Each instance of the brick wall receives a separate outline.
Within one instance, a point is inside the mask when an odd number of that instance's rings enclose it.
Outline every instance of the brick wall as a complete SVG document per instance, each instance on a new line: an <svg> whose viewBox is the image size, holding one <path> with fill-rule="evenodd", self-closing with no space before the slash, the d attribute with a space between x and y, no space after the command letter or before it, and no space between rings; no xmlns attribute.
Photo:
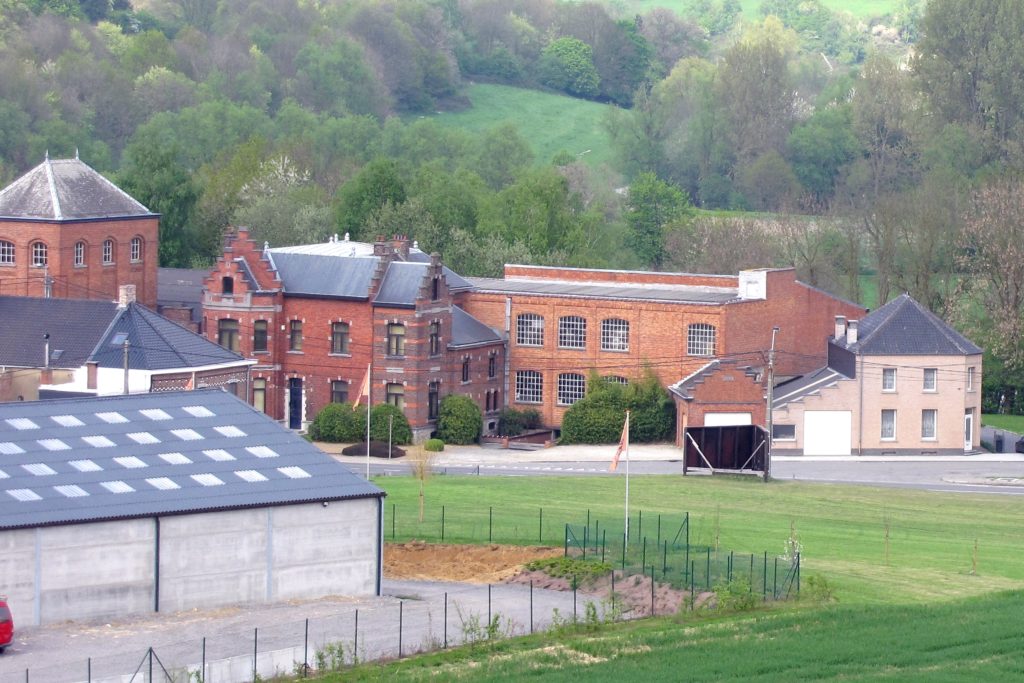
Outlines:
<svg viewBox="0 0 1024 683"><path fill-rule="evenodd" d="M764 394L765 388L755 375L738 364L730 363L719 366L711 371L689 389L692 400L685 400L674 394L677 412L677 423L676 444L682 445L683 433L687 427L704 427L704 417L709 413L750 413L751 423L757 425L766 425L766 399Z"/></svg>
<svg viewBox="0 0 1024 683"><path fill-rule="evenodd" d="M15 265L0 265L0 292L7 295L44 296L44 269L32 266L31 244L39 240L47 245L47 267L45 271L53 280L52 295L59 297L116 300L119 285L135 284L138 302L155 309L157 297L158 237L158 219L151 216L113 220L67 221L0 221L0 239L15 244ZM130 257L130 246L133 236L142 238L142 258L134 263ZM114 241L113 263L103 264L103 242L109 239ZM84 266L75 266L75 246L79 242L85 243Z"/></svg>

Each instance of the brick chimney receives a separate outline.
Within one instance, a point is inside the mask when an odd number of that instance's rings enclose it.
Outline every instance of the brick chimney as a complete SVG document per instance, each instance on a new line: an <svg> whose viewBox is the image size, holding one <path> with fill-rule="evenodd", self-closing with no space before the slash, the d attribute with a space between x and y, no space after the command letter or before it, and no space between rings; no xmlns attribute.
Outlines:
<svg viewBox="0 0 1024 683"><path fill-rule="evenodd" d="M394 235L391 241L392 250L401 260L406 261L408 260L410 245L410 241L407 235Z"/></svg>
<svg viewBox="0 0 1024 683"><path fill-rule="evenodd" d="M127 285L120 285L118 292L118 307L122 309L127 308L129 304L136 302L136 286L131 284Z"/></svg>

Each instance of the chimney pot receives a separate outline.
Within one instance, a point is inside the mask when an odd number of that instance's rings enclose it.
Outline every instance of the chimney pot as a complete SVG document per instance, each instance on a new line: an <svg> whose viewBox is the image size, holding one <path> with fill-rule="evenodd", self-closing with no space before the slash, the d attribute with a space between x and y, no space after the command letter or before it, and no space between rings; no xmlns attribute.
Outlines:
<svg viewBox="0 0 1024 683"><path fill-rule="evenodd" d="M126 285L121 285L119 288L118 303L118 308L125 308L130 304L136 302L136 286L131 284Z"/></svg>
<svg viewBox="0 0 1024 683"><path fill-rule="evenodd" d="M858 321L850 320L848 323L846 333L846 342L848 346L858 343Z"/></svg>
<svg viewBox="0 0 1024 683"><path fill-rule="evenodd" d="M846 334L846 317L841 315L835 315L835 330L834 337L836 341L843 339Z"/></svg>

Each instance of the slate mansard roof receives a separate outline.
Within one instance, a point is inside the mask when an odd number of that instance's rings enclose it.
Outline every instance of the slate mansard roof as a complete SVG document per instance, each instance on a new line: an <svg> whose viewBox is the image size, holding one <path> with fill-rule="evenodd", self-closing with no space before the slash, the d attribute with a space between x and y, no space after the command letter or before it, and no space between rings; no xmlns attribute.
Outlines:
<svg viewBox="0 0 1024 683"><path fill-rule="evenodd" d="M5 329L0 338L0 365L37 368L45 365L44 335L49 334L50 366L56 368L79 368L89 361L96 361L100 367L123 367L123 343L126 336L129 342L129 369L154 371L245 362L243 357L208 340L136 303L132 303L122 309L112 302L89 300L0 296L0 320L4 321Z"/></svg>
<svg viewBox="0 0 1024 683"><path fill-rule="evenodd" d="M157 217L151 211L79 159L66 159L52 160L48 158L43 162L0 191L0 217L19 220L54 221L146 217Z"/></svg>
<svg viewBox="0 0 1024 683"><path fill-rule="evenodd" d="M858 342L848 345L845 338L831 342L838 346L858 354L877 355L979 355L983 350L974 344L908 295L902 294L864 317L858 324Z"/></svg>
<svg viewBox="0 0 1024 683"><path fill-rule="evenodd" d="M0 404L0 529L8 529L322 501L382 497L384 493L298 436L230 394L216 389L100 398L74 399Z"/></svg>

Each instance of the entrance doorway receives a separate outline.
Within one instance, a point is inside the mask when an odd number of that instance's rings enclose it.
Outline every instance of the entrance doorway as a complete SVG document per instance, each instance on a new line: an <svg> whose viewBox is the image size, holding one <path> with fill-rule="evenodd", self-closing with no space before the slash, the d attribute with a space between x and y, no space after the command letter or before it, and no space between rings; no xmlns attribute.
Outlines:
<svg viewBox="0 0 1024 683"><path fill-rule="evenodd" d="M965 412L964 433L964 451L971 451L973 448L973 409L969 409Z"/></svg>
<svg viewBox="0 0 1024 683"><path fill-rule="evenodd" d="M289 378L288 405L288 412L289 428L295 430L301 429L302 423L302 414L303 382L302 378Z"/></svg>

